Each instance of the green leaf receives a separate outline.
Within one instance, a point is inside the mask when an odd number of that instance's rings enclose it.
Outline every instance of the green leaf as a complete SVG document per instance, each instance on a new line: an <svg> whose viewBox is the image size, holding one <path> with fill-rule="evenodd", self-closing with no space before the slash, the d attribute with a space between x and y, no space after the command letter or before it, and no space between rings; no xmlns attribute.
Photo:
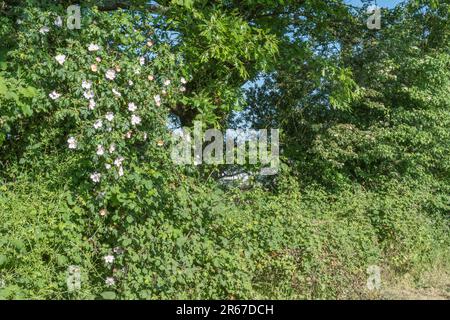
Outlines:
<svg viewBox="0 0 450 320"><path fill-rule="evenodd" d="M101 294L102 298L106 300L112 300L116 298L116 296L115 292L111 291L106 291L102 293Z"/></svg>
<svg viewBox="0 0 450 320"><path fill-rule="evenodd" d="M0 266L5 265L8 261L8 257L7 259L6 255L0 254Z"/></svg>
<svg viewBox="0 0 450 320"><path fill-rule="evenodd" d="M31 116L33 112L32 111L29 105L27 104L22 103L18 103L18 104L20 107L23 114L27 116Z"/></svg>

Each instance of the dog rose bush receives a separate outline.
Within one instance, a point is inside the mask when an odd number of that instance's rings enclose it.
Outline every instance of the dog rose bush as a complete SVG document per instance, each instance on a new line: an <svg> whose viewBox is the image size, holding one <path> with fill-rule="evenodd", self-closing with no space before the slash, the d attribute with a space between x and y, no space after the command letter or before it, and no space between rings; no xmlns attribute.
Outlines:
<svg viewBox="0 0 450 320"><path fill-rule="evenodd" d="M157 167L165 159L164 146L167 141L167 106L182 98L188 76L183 71L183 60L170 50L168 35L156 33L151 26L157 21L151 16L131 16L122 12L100 12L95 8L83 11L82 28L71 30L65 27L61 17L66 14L64 6L50 8L46 11L30 7L22 12L18 25L17 49L10 53L22 67L23 72L29 75L29 81L40 87L40 95L35 98L33 113L39 127L32 139L52 134L56 148L73 168L70 176L78 185L72 196L87 208L91 216L80 221L89 226L91 242L104 269L104 286L115 286L125 270L124 246L130 241L126 236L126 224L145 217L150 208L155 207L153 200L158 193L153 181L160 177ZM47 126L58 128L57 132Z"/></svg>

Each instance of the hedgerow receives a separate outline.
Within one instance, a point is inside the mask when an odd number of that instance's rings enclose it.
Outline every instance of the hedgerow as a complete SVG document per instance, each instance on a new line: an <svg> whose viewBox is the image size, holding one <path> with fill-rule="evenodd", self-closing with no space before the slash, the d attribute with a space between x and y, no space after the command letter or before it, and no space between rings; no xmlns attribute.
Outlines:
<svg viewBox="0 0 450 320"><path fill-rule="evenodd" d="M439 261L449 271L449 117L448 88L450 83L448 41L448 4L444 1L409 1L386 14L385 28L375 32L359 28L363 14L340 2L226 1L159 1L155 4L143 0L100 2L82 1L81 29L66 28L67 1L0 1L0 221L0 299L343 299L383 297L382 290L368 289L368 269L379 266L383 285L409 274L416 280ZM171 134L175 125L191 127L195 119L222 130L234 126L233 112L243 110L240 115L251 128L280 128L281 164L277 176L257 176L256 166L176 166L171 159ZM248 171L249 182L232 186L221 183L219 177L234 169ZM80 286L74 289L69 284L75 271L80 273ZM337 15L348 24L331 23ZM419 24L430 32L416 31ZM310 19L291 19L306 14Z"/></svg>

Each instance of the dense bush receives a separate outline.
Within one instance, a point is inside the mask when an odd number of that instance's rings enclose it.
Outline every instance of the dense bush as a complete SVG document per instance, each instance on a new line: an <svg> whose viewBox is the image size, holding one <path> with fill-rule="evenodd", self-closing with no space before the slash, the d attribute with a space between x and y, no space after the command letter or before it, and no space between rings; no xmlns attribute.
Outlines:
<svg viewBox="0 0 450 320"><path fill-rule="evenodd" d="M276 196L258 188L244 193L239 190L222 190L210 185L198 187L186 177L182 184L174 187L170 206L146 216L144 210L137 213L143 216L138 223L130 222L129 215L121 222L124 231L119 241L124 251L124 257L118 254L114 263L115 275L120 281L116 288L118 298L150 299L161 298L252 298L275 299L312 298L357 298L370 296L366 286L368 265L379 265L383 271L393 270L399 274L409 273L418 275L439 257L445 259L449 244L448 225L439 212L447 210L445 198L439 199L426 187L412 189L395 185L388 186L384 192L367 192L357 187L338 194L331 194L317 188L298 193L292 180ZM77 204L67 205L68 192L50 191L42 185L23 182L3 187L0 202L2 217L2 237L1 276L7 286L1 290L3 298L99 298L106 293L100 272L105 265L96 254L95 236L89 239L79 219L88 215ZM74 294L66 291L67 265L79 265L82 271L82 290ZM126 267L126 271L117 269L123 262Z"/></svg>

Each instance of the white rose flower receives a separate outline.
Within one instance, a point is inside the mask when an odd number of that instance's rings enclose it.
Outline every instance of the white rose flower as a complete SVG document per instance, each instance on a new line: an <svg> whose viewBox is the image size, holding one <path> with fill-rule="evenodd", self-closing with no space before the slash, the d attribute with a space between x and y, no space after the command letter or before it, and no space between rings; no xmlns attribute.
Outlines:
<svg viewBox="0 0 450 320"><path fill-rule="evenodd" d="M106 119L111 122L114 118L114 113L112 112L108 112L105 116Z"/></svg>
<svg viewBox="0 0 450 320"><path fill-rule="evenodd" d="M135 83L131 80L128 81L129 86L133 86L134 84Z"/></svg>
<svg viewBox="0 0 450 320"><path fill-rule="evenodd" d="M185 78L183 77L181 77L180 81L182 84L186 84L187 82Z"/></svg>
<svg viewBox="0 0 450 320"><path fill-rule="evenodd" d="M168 79L164 81L164 85L166 86L170 85L171 81Z"/></svg>
<svg viewBox="0 0 450 320"><path fill-rule="evenodd" d="M55 56L56 61L61 65L63 65L66 59L66 55L60 54L62 55L59 55Z"/></svg>
<svg viewBox="0 0 450 320"><path fill-rule="evenodd" d="M68 147L70 149L76 149L77 147L77 142L75 138L73 137L69 137L68 141L67 139Z"/></svg>
<svg viewBox="0 0 450 320"><path fill-rule="evenodd" d="M105 75L107 79L112 80L114 80L116 76L116 71L113 69L109 69L107 70Z"/></svg>
<svg viewBox="0 0 450 320"><path fill-rule="evenodd" d="M155 95L154 98L154 100L157 106L160 106L161 104L161 99L160 95Z"/></svg>
<svg viewBox="0 0 450 320"><path fill-rule="evenodd" d="M124 159L123 157L118 157L115 161L114 159L114 164L115 166L120 167L122 166L122 161L123 163Z"/></svg>
<svg viewBox="0 0 450 320"><path fill-rule="evenodd" d="M94 172L94 173L90 175L90 179L95 183L96 183L100 182L101 176L101 174L96 172Z"/></svg>
<svg viewBox="0 0 450 320"><path fill-rule="evenodd" d="M39 32L42 34L45 34L49 32L50 31L49 27L45 26L41 27L43 28L40 28Z"/></svg>
<svg viewBox="0 0 450 320"><path fill-rule="evenodd" d="M123 168L124 167L120 166L118 171L118 175L121 176L125 175L124 174Z"/></svg>
<svg viewBox="0 0 450 320"><path fill-rule="evenodd" d="M141 122L141 118L138 116L133 114L131 117L131 124L134 125L139 125Z"/></svg>
<svg viewBox="0 0 450 320"><path fill-rule="evenodd" d="M83 80L82 83L82 88L87 90L91 89L92 85L92 82L90 81Z"/></svg>
<svg viewBox="0 0 450 320"><path fill-rule="evenodd" d="M136 105L133 103L129 103L128 106L128 110L132 112L136 111L137 109Z"/></svg>
<svg viewBox="0 0 450 320"><path fill-rule="evenodd" d="M94 128L97 129L101 128L103 124L102 121L103 120L97 120L94 124Z"/></svg>
<svg viewBox="0 0 450 320"><path fill-rule="evenodd" d="M100 63L102 61L101 57L96 57L95 61L96 59L96 62Z"/></svg>
<svg viewBox="0 0 450 320"><path fill-rule="evenodd" d="M113 255L108 255L104 257L104 258L106 264L111 264L113 263L115 258L114 257Z"/></svg>
<svg viewBox="0 0 450 320"><path fill-rule="evenodd" d="M180 88L180 92L185 92L186 91L186 87L185 86L181 86Z"/></svg>
<svg viewBox="0 0 450 320"><path fill-rule="evenodd" d="M113 94L119 97L121 96L121 93L117 90L113 88L112 90Z"/></svg>
<svg viewBox="0 0 450 320"><path fill-rule="evenodd" d="M91 44L93 43L89 44L88 49L88 51L92 52L95 51L97 51L101 48L96 44Z"/></svg>
<svg viewBox="0 0 450 320"><path fill-rule="evenodd" d="M116 149L115 144L111 144L109 148L109 152L111 153L115 152Z"/></svg>
<svg viewBox="0 0 450 320"><path fill-rule="evenodd" d="M102 156L104 153L104 149L102 145L97 145L97 149L96 153L97 155Z"/></svg>
<svg viewBox="0 0 450 320"><path fill-rule="evenodd" d="M49 95L49 96L52 100L56 100L62 95L56 92L57 91L52 91Z"/></svg>
<svg viewBox="0 0 450 320"><path fill-rule="evenodd" d="M114 286L115 284L115 279L112 277L107 277L105 281L105 284L108 286Z"/></svg>
<svg viewBox="0 0 450 320"><path fill-rule="evenodd" d="M109 170L111 169L111 165L107 163L106 162L105 167L108 171Z"/></svg>
<svg viewBox="0 0 450 320"><path fill-rule="evenodd" d="M90 91L85 91L83 94L85 98L89 100L93 98L94 96L94 95L93 91L89 90Z"/></svg>
<svg viewBox="0 0 450 320"><path fill-rule="evenodd" d="M96 102L92 99L90 99L89 102L89 108L90 110L94 110L95 106L96 106Z"/></svg>
<svg viewBox="0 0 450 320"><path fill-rule="evenodd" d="M139 60L140 65L143 66L145 63L145 57L140 57Z"/></svg>

